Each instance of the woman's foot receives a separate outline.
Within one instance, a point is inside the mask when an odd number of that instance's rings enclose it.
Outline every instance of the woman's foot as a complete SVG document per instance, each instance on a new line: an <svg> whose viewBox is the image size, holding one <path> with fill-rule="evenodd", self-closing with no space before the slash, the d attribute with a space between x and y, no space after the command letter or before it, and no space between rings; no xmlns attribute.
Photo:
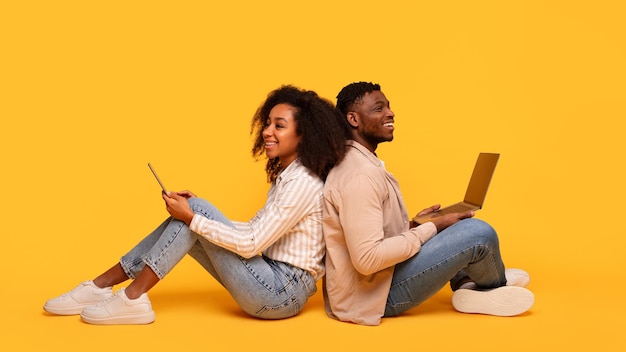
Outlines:
<svg viewBox="0 0 626 352"><path fill-rule="evenodd" d="M87 307L81 312L81 319L86 322L92 324L107 325L130 324L148 324L154 322L155 318L154 310L152 310L151 303L146 293L142 294L136 299L129 299L126 294L124 287L118 291L110 298L95 305Z"/></svg>
<svg viewBox="0 0 626 352"><path fill-rule="evenodd" d="M80 314L85 307L93 305L105 300L113 295L111 287L101 288L97 286L91 281L84 281L75 288L65 294L49 300L44 304L43 309L50 313L58 315L73 315Z"/></svg>

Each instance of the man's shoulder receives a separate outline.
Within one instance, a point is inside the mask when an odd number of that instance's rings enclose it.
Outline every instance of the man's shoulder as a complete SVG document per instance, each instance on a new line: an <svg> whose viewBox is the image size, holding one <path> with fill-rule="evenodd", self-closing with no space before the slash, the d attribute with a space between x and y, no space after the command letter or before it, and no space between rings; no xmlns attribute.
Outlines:
<svg viewBox="0 0 626 352"><path fill-rule="evenodd" d="M350 149L342 161L331 170L326 180L326 185L336 185L353 180L358 177L371 177L375 178L379 176L384 176L385 172L383 167L381 165L374 162L365 155L354 149Z"/></svg>

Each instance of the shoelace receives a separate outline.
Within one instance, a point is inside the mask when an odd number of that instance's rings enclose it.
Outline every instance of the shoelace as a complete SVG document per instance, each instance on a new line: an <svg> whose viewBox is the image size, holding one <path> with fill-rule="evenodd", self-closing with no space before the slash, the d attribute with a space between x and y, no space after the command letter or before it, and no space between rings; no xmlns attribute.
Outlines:
<svg viewBox="0 0 626 352"><path fill-rule="evenodd" d="M85 283L82 283L78 285L73 289L68 292L65 293L59 296L59 298L63 297L67 297L69 296L76 291L86 285L83 284Z"/></svg>
<svg viewBox="0 0 626 352"><path fill-rule="evenodd" d="M102 301L101 301L95 305L98 306L102 306L109 302L110 301L118 297L118 294L121 292L119 291Z"/></svg>

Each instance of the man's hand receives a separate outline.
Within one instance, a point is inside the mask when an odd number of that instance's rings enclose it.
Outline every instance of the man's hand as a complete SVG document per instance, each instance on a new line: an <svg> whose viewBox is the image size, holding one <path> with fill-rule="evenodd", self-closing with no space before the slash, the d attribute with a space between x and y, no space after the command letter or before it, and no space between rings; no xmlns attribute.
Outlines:
<svg viewBox="0 0 626 352"><path fill-rule="evenodd" d="M411 228L416 227L420 225L420 223L414 221L413 219L417 218L417 217L433 213L440 209L440 204L436 204L432 206L427 208L426 208L421 211L412 219L410 221L409 227Z"/></svg>
<svg viewBox="0 0 626 352"><path fill-rule="evenodd" d="M436 227L438 232L439 232L452 225L464 219L473 217L475 213L474 211L468 211L466 212L456 213L452 213L446 214L432 219L429 221L434 223Z"/></svg>
<svg viewBox="0 0 626 352"><path fill-rule="evenodd" d="M433 217L427 221L434 223L436 227L438 232L439 232L450 226L455 223L466 218L474 217L475 211L467 211L469 212L455 213L451 213L439 216ZM431 214L438 211L440 208L440 204L436 204L432 206L424 209L418 213L415 217ZM415 227L420 225L420 224L412 220L410 222L410 228Z"/></svg>
<svg viewBox="0 0 626 352"><path fill-rule="evenodd" d="M166 209L171 216L176 219L184 222L185 224L190 225L191 221L193 218L194 214L189 205L186 199L193 197L193 193L186 191L180 192L173 192L163 193L162 196L166 204Z"/></svg>
<svg viewBox="0 0 626 352"><path fill-rule="evenodd" d="M416 217L426 215L435 212L440 209L440 204L436 204L432 206L424 209L417 214Z"/></svg>

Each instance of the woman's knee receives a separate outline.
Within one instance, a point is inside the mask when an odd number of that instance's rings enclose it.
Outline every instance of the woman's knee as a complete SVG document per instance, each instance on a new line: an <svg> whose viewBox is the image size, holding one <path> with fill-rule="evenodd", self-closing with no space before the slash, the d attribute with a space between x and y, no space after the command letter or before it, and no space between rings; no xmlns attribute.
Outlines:
<svg viewBox="0 0 626 352"><path fill-rule="evenodd" d="M218 221L230 226L233 226L230 220L218 209L212 204L206 200L198 197L194 197L187 200L189 205L193 212L201 215L212 220Z"/></svg>
<svg viewBox="0 0 626 352"><path fill-rule="evenodd" d="M195 210L201 208L214 208L214 206L204 199L197 197L192 197L187 200L192 210Z"/></svg>
<svg viewBox="0 0 626 352"><path fill-rule="evenodd" d="M217 208L212 204L206 200L198 197L194 197L187 200L191 209L194 213L198 213L211 218L210 214L221 214Z"/></svg>

